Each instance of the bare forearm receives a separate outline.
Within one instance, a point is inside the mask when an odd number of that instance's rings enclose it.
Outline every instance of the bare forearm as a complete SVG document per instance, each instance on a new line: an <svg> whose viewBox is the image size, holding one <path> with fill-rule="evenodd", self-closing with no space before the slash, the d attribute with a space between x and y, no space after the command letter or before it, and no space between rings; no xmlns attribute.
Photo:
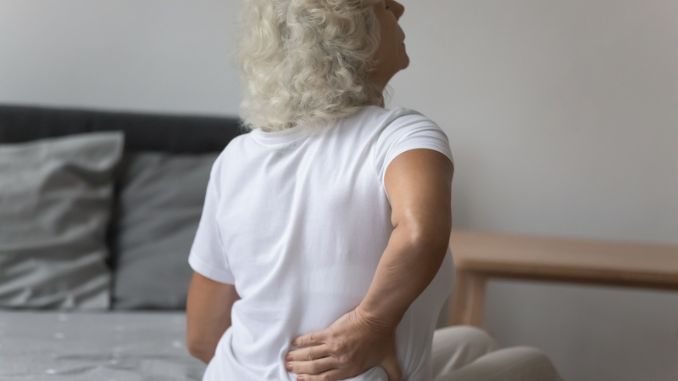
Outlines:
<svg viewBox="0 0 678 381"><path fill-rule="evenodd" d="M191 355L207 363L213 357L217 344L224 333L231 325L231 310L235 302L240 298L233 285L216 282L197 273L194 273L188 292L186 310L187 325L186 336L187 348Z"/></svg>
<svg viewBox="0 0 678 381"><path fill-rule="evenodd" d="M395 328L409 307L430 283L437 273L446 253L449 235L432 240L421 240L417 241L410 238L412 234L404 227L396 227L393 231L388 244L378 265L374 278L366 295L358 307L363 312L380 322ZM444 246L441 242L445 242Z"/></svg>

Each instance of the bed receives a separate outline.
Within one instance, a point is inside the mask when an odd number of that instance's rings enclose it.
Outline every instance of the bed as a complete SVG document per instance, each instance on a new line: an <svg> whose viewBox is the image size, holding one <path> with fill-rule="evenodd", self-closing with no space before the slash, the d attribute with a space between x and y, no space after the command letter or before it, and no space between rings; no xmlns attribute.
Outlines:
<svg viewBox="0 0 678 381"><path fill-rule="evenodd" d="M185 313L180 311L91 312L23 311L0 311L0 380L7 381L31 380L40 381L64 381L95 380L99 381L176 380L200 380L206 365L188 354L185 345Z"/></svg>
<svg viewBox="0 0 678 381"><path fill-rule="evenodd" d="M232 138L243 132L236 117L148 113L18 104L0 105L0 381L35 380L66 381L201 380L206 365L189 355L185 346L185 302L191 271L186 259L200 216L210 168L216 156ZM124 135L124 146L115 137Z"/></svg>

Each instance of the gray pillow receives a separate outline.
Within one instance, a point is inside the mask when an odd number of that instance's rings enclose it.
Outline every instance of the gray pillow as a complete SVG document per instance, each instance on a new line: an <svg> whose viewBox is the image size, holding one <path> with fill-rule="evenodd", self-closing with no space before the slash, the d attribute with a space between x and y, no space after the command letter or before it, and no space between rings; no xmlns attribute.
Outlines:
<svg viewBox="0 0 678 381"><path fill-rule="evenodd" d="M188 285L192 272L186 261L200 218L210 171L218 153L194 155L142 152L126 156L121 167L121 183L117 224L117 266L114 274L113 299L113 309L184 309Z"/></svg>
<svg viewBox="0 0 678 381"><path fill-rule="evenodd" d="M113 172L122 155L124 136L121 132L101 132L72 135L35 141L27 143L0 145L0 308L18 308L104 310L110 307L110 272L105 262L107 256L106 233L110 216L113 188Z"/></svg>

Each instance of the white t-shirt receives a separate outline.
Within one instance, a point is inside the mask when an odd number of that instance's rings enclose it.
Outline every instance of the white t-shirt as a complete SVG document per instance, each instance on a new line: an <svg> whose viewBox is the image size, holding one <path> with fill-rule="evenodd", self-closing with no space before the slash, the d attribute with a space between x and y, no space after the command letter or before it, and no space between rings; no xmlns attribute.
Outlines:
<svg viewBox="0 0 678 381"><path fill-rule="evenodd" d="M391 210L383 182L386 167L398 154L411 149L424 148L435 150L453 160L446 134L432 121L418 112L404 108L386 109L376 106L366 106L350 116L316 129L299 126L279 132L267 132L257 129L234 138L217 158L212 168L201 218L188 260L193 270L216 281L235 285L241 298L232 306L232 324L222 336L204 374L203 381L268 381L295 380L295 375L286 371L284 358L294 337L326 328L339 317L357 306L366 294L393 228L390 222ZM396 346L405 381L431 381L430 356L432 337L441 308L451 289L451 253L450 249L436 277L408 309L397 329ZM388 381L383 368L377 367L351 380Z"/></svg>

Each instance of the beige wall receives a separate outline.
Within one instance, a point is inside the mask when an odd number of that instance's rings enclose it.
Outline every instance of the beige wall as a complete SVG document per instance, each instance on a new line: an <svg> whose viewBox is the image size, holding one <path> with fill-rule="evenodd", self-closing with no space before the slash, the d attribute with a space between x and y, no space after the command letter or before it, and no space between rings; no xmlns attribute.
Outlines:
<svg viewBox="0 0 678 381"><path fill-rule="evenodd" d="M678 1L594 0L546 1L542 0L438 1L405 1L408 8L402 20L412 61L410 68L393 80L394 102L421 110L435 120L448 132L456 162L454 185L454 226L468 228L592 238L678 243ZM488 291L488 328L505 345L534 345L548 352L566 380L581 381L678 380L678 292L499 281L490 283Z"/></svg>
<svg viewBox="0 0 678 381"><path fill-rule="evenodd" d="M238 113L239 91L238 77L232 59L235 12L238 2L230 0L140 0L93 1L89 0L0 0L0 102L22 102L176 112L183 111L218 114Z"/></svg>
<svg viewBox="0 0 678 381"><path fill-rule="evenodd" d="M454 186L454 223L456 227L592 238L678 243L678 0L497 0L479 1L405 0L407 11L402 20L412 65L393 80L393 104L418 109L437 121L448 132L456 162ZM22 102L177 112L184 111L223 114L237 113L239 90L231 59L235 1L178 1L0 0L0 102ZM492 282L488 294L488 328L505 345L534 345L548 352L567 381L678 380L678 293L612 288L514 282Z"/></svg>

